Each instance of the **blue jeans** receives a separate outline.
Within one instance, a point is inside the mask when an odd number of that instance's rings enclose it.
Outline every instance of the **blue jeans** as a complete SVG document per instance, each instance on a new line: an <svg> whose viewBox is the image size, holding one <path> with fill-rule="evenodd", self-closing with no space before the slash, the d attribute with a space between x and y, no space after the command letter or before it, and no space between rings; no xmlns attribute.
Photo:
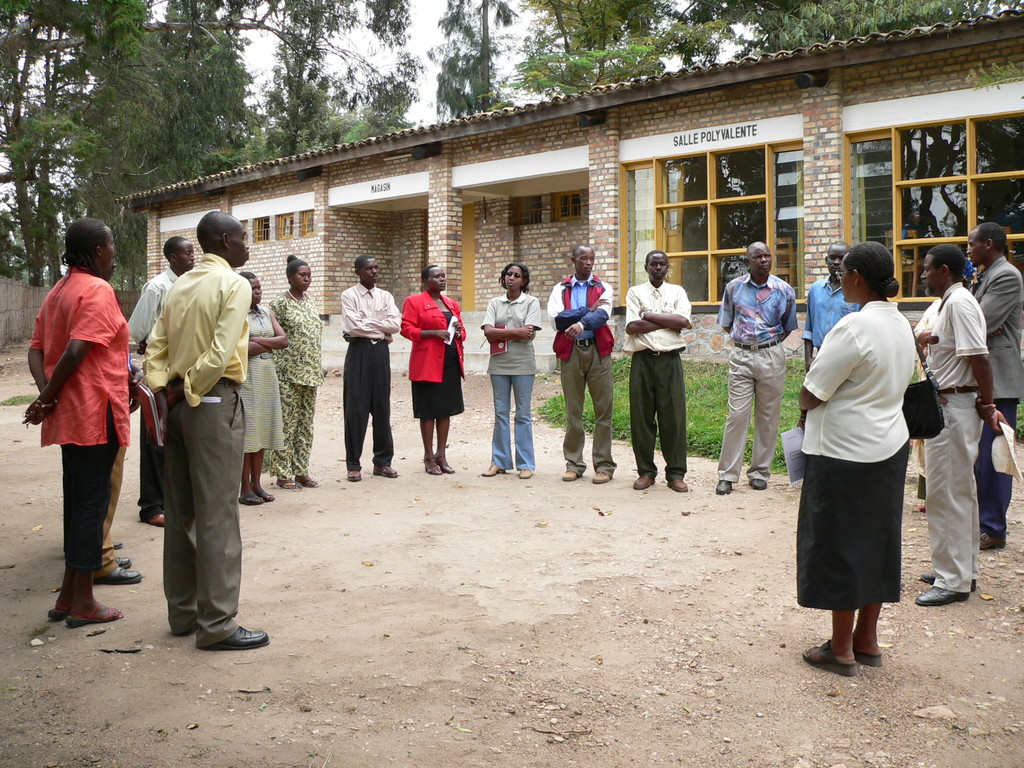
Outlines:
<svg viewBox="0 0 1024 768"><path fill-rule="evenodd" d="M535 375L490 375L494 401L495 421L492 442L492 461L499 469L508 470L513 469L512 460L510 425L511 395L514 391L515 398L515 469L535 470L531 407L532 392Z"/></svg>

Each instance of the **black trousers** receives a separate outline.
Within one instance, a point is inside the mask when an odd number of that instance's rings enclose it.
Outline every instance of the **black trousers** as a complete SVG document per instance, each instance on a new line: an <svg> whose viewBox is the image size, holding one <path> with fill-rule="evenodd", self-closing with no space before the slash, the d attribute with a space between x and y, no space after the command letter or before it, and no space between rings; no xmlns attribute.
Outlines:
<svg viewBox="0 0 1024 768"><path fill-rule="evenodd" d="M383 341L374 344L370 340L351 338L345 360L343 386L344 431L347 471L361 470L361 457L370 415L373 419L373 465L379 467L390 466L394 455L394 446L390 421L391 370L388 344Z"/></svg>
<svg viewBox="0 0 1024 768"><path fill-rule="evenodd" d="M97 571L102 567L103 527L111 497L111 474L120 447L114 426L112 413L108 408L107 423L107 443L98 445L84 446L61 443L63 478L63 517L65 566L71 570L85 572Z"/></svg>
<svg viewBox="0 0 1024 768"><path fill-rule="evenodd" d="M145 522L157 514L164 512L163 481L164 465L164 449L149 442L145 421L140 407L139 412L141 424L140 437L140 493L138 503L140 520Z"/></svg>

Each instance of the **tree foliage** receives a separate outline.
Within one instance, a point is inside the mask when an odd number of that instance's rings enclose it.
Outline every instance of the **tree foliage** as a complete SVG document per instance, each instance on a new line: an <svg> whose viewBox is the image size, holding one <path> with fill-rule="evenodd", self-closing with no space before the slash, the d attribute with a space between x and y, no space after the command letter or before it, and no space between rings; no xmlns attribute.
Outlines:
<svg viewBox="0 0 1024 768"><path fill-rule="evenodd" d="M439 117L452 117L493 109L499 101L493 75L494 64L502 50L501 38L496 32L511 25L516 20L516 14L506 0L449 0L447 10L438 25L447 41L429 52L430 59L439 66L436 95Z"/></svg>
<svg viewBox="0 0 1024 768"><path fill-rule="evenodd" d="M523 58L509 84L518 91L547 97L589 89L599 85L664 73L667 61L685 65L714 61L722 44L734 34L726 21L709 16L694 24L685 10L680 10L672 0L591 0L581 3L564 0L526 0L525 5L536 15L523 46Z"/></svg>
<svg viewBox="0 0 1024 768"><path fill-rule="evenodd" d="M409 20L406 0L172 0L164 5L145 0L0 0L0 247L4 251L0 269L39 284L59 278L60 234L68 220L86 213L102 217L113 225L119 248L119 274L130 285L144 276L145 237L143 217L126 215L115 202L119 196L255 161L335 143L371 124L401 125L417 66L406 56L386 72L342 43L346 35L377 41L378 48L403 45ZM251 82L242 62L243 30L260 30L276 35L281 44L273 87L265 102L271 116L257 114L248 102ZM371 121L362 110L374 109Z"/></svg>

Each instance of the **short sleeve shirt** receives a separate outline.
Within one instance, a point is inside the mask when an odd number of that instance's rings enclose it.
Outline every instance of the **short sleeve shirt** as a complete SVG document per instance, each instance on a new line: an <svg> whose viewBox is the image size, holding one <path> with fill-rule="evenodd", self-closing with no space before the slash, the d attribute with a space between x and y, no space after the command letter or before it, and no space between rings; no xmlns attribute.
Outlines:
<svg viewBox="0 0 1024 768"><path fill-rule="evenodd" d="M986 323L981 308L974 296L961 283L956 282L945 293L931 334L939 340L929 346L929 365L941 388L977 385L969 360L970 356L988 354Z"/></svg>
<svg viewBox="0 0 1024 768"><path fill-rule="evenodd" d="M107 436L107 408L112 410L117 442L122 446L129 445L128 383L129 379L129 328L109 282L74 266L46 297L36 320L30 348L43 350L44 375L49 379L71 339L90 342L93 346L58 394L56 408L41 424L42 445L69 444L88 446L105 444L116 436Z"/></svg>
<svg viewBox="0 0 1024 768"><path fill-rule="evenodd" d="M782 340L790 332L797 328L794 289L787 283L774 275L769 274L764 285L756 285L749 274L733 279L726 287L717 322L724 328L730 328L730 336L737 343L749 345L759 345Z"/></svg>
<svg viewBox="0 0 1024 768"><path fill-rule="evenodd" d="M523 292L515 301L508 300L506 295L495 297L489 301L482 324L513 329L531 326L538 328L542 327L541 309L539 299ZM499 354L492 354L489 359L488 373L492 375L535 375L537 371L533 340L510 340L506 343L507 351Z"/></svg>

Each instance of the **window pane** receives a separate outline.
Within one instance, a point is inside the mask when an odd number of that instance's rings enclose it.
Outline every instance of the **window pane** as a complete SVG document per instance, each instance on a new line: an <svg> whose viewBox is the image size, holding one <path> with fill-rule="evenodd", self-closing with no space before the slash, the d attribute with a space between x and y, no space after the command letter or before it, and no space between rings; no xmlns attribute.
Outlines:
<svg viewBox="0 0 1024 768"><path fill-rule="evenodd" d="M987 173L1010 171L1024 171L1024 116L976 122L977 173Z"/></svg>
<svg viewBox="0 0 1024 768"><path fill-rule="evenodd" d="M967 184L951 184L905 188L901 190L902 208L904 219L901 233L904 238L913 238L966 236L968 232L967 221Z"/></svg>
<svg viewBox="0 0 1024 768"><path fill-rule="evenodd" d="M671 268L672 282L678 281L684 288L690 301L694 302L707 301L709 296L708 279L708 262L707 257L692 257L692 258L671 259Z"/></svg>
<svg viewBox="0 0 1024 768"><path fill-rule="evenodd" d="M718 242L716 247L720 249L745 248L753 242L766 242L766 205L764 200L715 206L718 232Z"/></svg>
<svg viewBox="0 0 1024 768"><path fill-rule="evenodd" d="M628 267L632 285L645 282L644 260L647 253L655 247L654 176L653 168L639 168L627 171L626 186L627 208L626 213L626 243Z"/></svg>
<svg viewBox="0 0 1024 768"><path fill-rule="evenodd" d="M977 184L977 214L979 222L995 222L1006 228L1009 234L1017 234L1024 231L1024 178L1020 179L994 180Z"/></svg>
<svg viewBox="0 0 1024 768"><path fill-rule="evenodd" d="M799 287L803 249L803 151L798 150L779 153L775 156L775 212L774 216L775 230L774 273L795 287Z"/></svg>
<svg viewBox="0 0 1024 768"><path fill-rule="evenodd" d="M851 169L851 203L852 239L857 242L871 240L890 247L893 227L892 216L893 191L892 182L892 155L890 139L876 140L852 143L850 163Z"/></svg>
<svg viewBox="0 0 1024 768"><path fill-rule="evenodd" d="M910 180L962 175L966 174L966 126L963 122L950 125L934 126L907 129L900 132L903 180Z"/></svg>
<svg viewBox="0 0 1024 768"><path fill-rule="evenodd" d="M927 252L938 244L937 242L924 245L904 247L900 249L896 262L897 272L896 276L900 283L902 297L927 297L931 295L926 284L921 277L922 268Z"/></svg>
<svg viewBox="0 0 1024 768"><path fill-rule="evenodd" d="M664 203L703 200L707 199L707 161L706 156L694 157L668 161L664 163Z"/></svg>
<svg viewBox="0 0 1024 768"><path fill-rule="evenodd" d="M763 148L722 154L715 156L716 178L716 198L756 195L765 194L765 162Z"/></svg>
<svg viewBox="0 0 1024 768"><path fill-rule="evenodd" d="M744 255L730 255L718 258L718 300L721 300L724 295L725 288L729 282L737 277L747 274L749 270Z"/></svg>
<svg viewBox="0 0 1024 768"><path fill-rule="evenodd" d="M674 253L686 251L706 250L708 241L707 232L707 210L705 206L694 206L683 209L670 209L662 211L663 233L664 250L669 253Z"/></svg>

